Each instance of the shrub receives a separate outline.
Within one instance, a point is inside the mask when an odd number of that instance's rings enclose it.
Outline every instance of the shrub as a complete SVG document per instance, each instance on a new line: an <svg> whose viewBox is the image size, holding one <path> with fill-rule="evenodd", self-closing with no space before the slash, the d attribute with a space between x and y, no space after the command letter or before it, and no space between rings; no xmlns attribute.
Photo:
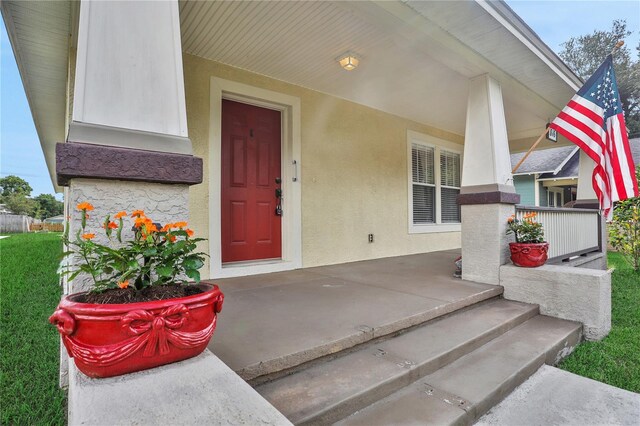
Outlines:
<svg viewBox="0 0 640 426"><path fill-rule="evenodd" d="M632 267L636 272L640 271L640 198L632 198L617 203L614 209L613 218L609 228L610 243L625 259Z"/></svg>

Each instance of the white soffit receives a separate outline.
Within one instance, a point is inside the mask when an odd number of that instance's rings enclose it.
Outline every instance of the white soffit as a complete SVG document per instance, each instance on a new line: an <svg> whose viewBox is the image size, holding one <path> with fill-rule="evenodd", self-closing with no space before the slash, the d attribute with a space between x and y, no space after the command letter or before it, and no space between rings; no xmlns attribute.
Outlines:
<svg viewBox="0 0 640 426"><path fill-rule="evenodd" d="M349 9L349 3L318 2L188 2L181 2L181 15L183 50L187 53L330 94L378 109L434 125L459 134L464 133L464 117L466 110L467 78L422 53L415 52L393 33L380 28ZM346 51L354 51L362 58L356 70L349 72L342 69L335 59ZM464 99L464 102L433 102L446 99Z"/></svg>
<svg viewBox="0 0 640 426"><path fill-rule="evenodd" d="M208 2L182 1L180 5L183 49L187 53L333 95L462 135L464 131L469 78L485 73L493 74L502 84L509 136L513 139L532 136L540 132L549 117L553 117L573 94L573 89L556 73L486 10L475 2L411 2L407 5L400 2ZM360 66L350 73L341 69L334 59L346 51L353 51L361 56ZM486 49L481 52L468 45L482 40ZM451 34L454 29L462 34Z"/></svg>
<svg viewBox="0 0 640 426"><path fill-rule="evenodd" d="M36 128L54 187L58 190L55 175L55 143L65 141L66 94L67 84L70 7L70 1L9 1L3 0L1 4L2 14L14 52Z"/></svg>

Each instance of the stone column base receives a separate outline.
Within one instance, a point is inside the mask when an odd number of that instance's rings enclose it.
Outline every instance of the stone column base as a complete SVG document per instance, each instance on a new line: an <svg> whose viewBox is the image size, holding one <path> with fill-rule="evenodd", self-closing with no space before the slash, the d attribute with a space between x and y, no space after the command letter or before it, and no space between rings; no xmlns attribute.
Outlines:
<svg viewBox="0 0 640 426"><path fill-rule="evenodd" d="M495 285L500 285L500 266L509 261L509 255L508 242L514 239L506 234L508 218L516 212L513 204L473 204L461 206L462 220L461 234L462 244L462 278L466 280Z"/></svg>
<svg viewBox="0 0 640 426"><path fill-rule="evenodd" d="M107 238L101 226L107 215L113 215L120 211L126 211L130 217L124 221L132 225L131 213L135 210L143 210L146 215L162 225L172 222L189 220L188 199L188 185L182 185L110 180L90 179L72 179L69 184L68 201L70 205L71 215L69 234L72 240L82 224L78 219L80 214L75 207L82 202L89 202L94 206L94 210L89 213L86 232L95 233L96 237L94 241L101 243L107 243ZM69 287L69 293L89 290L92 285L89 277L79 275ZM123 241L129 241L135 236L130 226L125 226L122 235Z"/></svg>

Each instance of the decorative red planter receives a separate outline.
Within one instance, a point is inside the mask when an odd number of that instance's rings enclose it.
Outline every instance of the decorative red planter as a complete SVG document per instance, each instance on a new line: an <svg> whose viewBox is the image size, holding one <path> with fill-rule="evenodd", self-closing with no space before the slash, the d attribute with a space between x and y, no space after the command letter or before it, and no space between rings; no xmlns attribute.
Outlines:
<svg viewBox="0 0 640 426"><path fill-rule="evenodd" d="M78 370L91 377L110 377L147 369L187 359L198 355L207 347L216 327L217 314L221 311L224 297L217 285L201 283L202 293L185 297L156 301L125 304L90 304L73 301L82 293L70 295L63 298L49 321L57 327L70 357L74 358Z"/></svg>
<svg viewBox="0 0 640 426"><path fill-rule="evenodd" d="M549 244L547 242L539 243L519 243L511 242L509 244L511 256L511 260L516 266L523 267L537 267L542 265L547 261Z"/></svg>

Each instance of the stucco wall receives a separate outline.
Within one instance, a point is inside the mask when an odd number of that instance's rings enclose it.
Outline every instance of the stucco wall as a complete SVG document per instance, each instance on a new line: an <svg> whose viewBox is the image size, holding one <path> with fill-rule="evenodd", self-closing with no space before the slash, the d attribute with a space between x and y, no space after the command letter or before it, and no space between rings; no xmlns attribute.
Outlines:
<svg viewBox="0 0 640 426"><path fill-rule="evenodd" d="M193 144L194 154L204 159L204 183L190 187L190 210L191 224L198 234L208 237L209 149L210 78L214 76L298 97L301 101L301 130L302 222L303 263L305 267L447 249L460 247L460 233L408 234L407 130L413 130L462 144L463 137L417 123L331 96L189 55L184 55L185 82L189 136ZM375 242L371 244L366 240L369 233L375 234Z"/></svg>

